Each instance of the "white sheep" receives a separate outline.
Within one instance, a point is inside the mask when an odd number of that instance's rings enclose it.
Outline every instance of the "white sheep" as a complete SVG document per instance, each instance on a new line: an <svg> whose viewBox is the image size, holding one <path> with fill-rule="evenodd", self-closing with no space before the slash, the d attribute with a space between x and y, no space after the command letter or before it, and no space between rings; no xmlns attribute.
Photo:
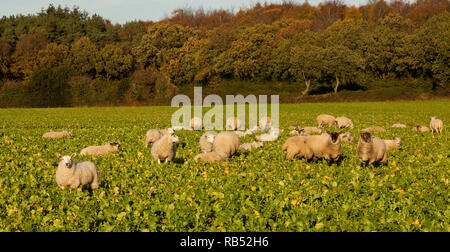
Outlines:
<svg viewBox="0 0 450 252"><path fill-rule="evenodd" d="M293 159L291 158L297 157L301 158L307 156L312 156L311 152L307 146L306 143L306 139L310 136L295 136L288 138L285 142L282 147L282 151L287 151L285 159L288 160Z"/></svg>
<svg viewBox="0 0 450 252"><path fill-rule="evenodd" d="M413 127L413 131L423 132L427 132L431 130L428 128L428 127L420 125L416 125Z"/></svg>
<svg viewBox="0 0 450 252"><path fill-rule="evenodd" d="M306 139L306 144L309 148L312 153L312 157L310 156L306 156L306 160L312 159L312 161L316 161L321 158L325 159L329 163L332 161L336 162L339 158L342 153L341 141L339 135L341 134L337 132L327 132L327 135L315 135L311 136Z"/></svg>
<svg viewBox="0 0 450 252"><path fill-rule="evenodd" d="M386 147L386 151L393 150L391 149L396 149L400 146L401 142L401 138L400 137L396 137L391 140L383 140L385 143Z"/></svg>
<svg viewBox="0 0 450 252"><path fill-rule="evenodd" d="M357 152L359 159L363 165L372 164L384 164L387 159L387 151L385 142L381 139L376 137L371 137L370 133L366 132L361 132L360 137L357 148Z"/></svg>
<svg viewBox="0 0 450 252"><path fill-rule="evenodd" d="M352 120L344 116L341 116L336 118L337 126L339 128L348 128L353 129L354 127Z"/></svg>
<svg viewBox="0 0 450 252"><path fill-rule="evenodd" d="M212 151L215 152L219 152L224 153L227 158L231 157L233 155L237 152L238 149L240 144L240 140L238 136L233 132L226 131L224 132L220 132L215 138Z"/></svg>
<svg viewBox="0 0 450 252"><path fill-rule="evenodd" d="M258 136L256 136L256 140L264 142L267 141L273 141L277 140L279 136L282 132L283 131L277 128L270 128L269 133L267 134L262 134Z"/></svg>
<svg viewBox="0 0 450 252"><path fill-rule="evenodd" d="M199 159L203 160L205 162L222 162L227 160L227 156L224 153L220 152L207 152L209 153L205 153L199 154L194 157L194 161L197 162L198 162Z"/></svg>
<svg viewBox="0 0 450 252"><path fill-rule="evenodd" d="M430 128L432 133L436 132L437 133L441 133L443 129L443 121L434 117L431 117L430 126Z"/></svg>
<svg viewBox="0 0 450 252"><path fill-rule="evenodd" d="M360 130L363 132L386 132L386 131L383 127L377 126L373 126Z"/></svg>
<svg viewBox="0 0 450 252"><path fill-rule="evenodd" d="M239 130L243 130L243 126L238 118L235 117L231 117L226 120L226 130L233 130L231 131Z"/></svg>
<svg viewBox="0 0 450 252"><path fill-rule="evenodd" d="M60 132L50 132L44 133L42 137L45 138L60 138L68 136L72 137L73 136L71 132L72 131L62 131Z"/></svg>
<svg viewBox="0 0 450 252"><path fill-rule="evenodd" d="M204 153L210 152L212 151L212 147L216 136L217 136L218 133L215 131L207 131L201 136L199 141L201 149L203 152Z"/></svg>
<svg viewBox="0 0 450 252"><path fill-rule="evenodd" d="M201 130L202 128L202 119L198 117L193 117L190 122L190 126L189 130Z"/></svg>
<svg viewBox="0 0 450 252"><path fill-rule="evenodd" d="M355 139L354 141L354 137L352 133L348 132L340 134L341 141L343 142L347 142L354 143Z"/></svg>
<svg viewBox="0 0 450 252"><path fill-rule="evenodd" d="M169 162L173 161L173 160L176 155L177 148L174 142L178 142L179 140L178 136L177 136L173 134L169 135L165 135L155 142L152 146L151 150L151 154L158 163L159 165L161 161L165 162Z"/></svg>
<svg viewBox="0 0 450 252"><path fill-rule="evenodd" d="M121 149L121 146L119 142L110 142L109 144L98 146L90 146L83 149L80 152L81 155L106 155L113 152L118 153L120 153Z"/></svg>
<svg viewBox="0 0 450 252"><path fill-rule="evenodd" d="M259 126L262 131L266 131L269 130L272 126L272 122L271 117L265 116L266 117L262 117L259 122Z"/></svg>
<svg viewBox="0 0 450 252"><path fill-rule="evenodd" d="M93 189L97 189L99 186L99 180L98 175L95 164L89 161L85 161L73 162L73 158L77 155L75 153L70 156L62 156L58 154L57 155L61 160L58 165L55 178L58 186L63 189L67 187L76 188L80 186L89 186Z"/></svg>
<svg viewBox="0 0 450 252"><path fill-rule="evenodd" d="M319 134L323 132L323 128L320 126L318 127L304 127L299 129L299 134L302 135L310 135L314 133L318 133Z"/></svg>
<svg viewBox="0 0 450 252"><path fill-rule="evenodd" d="M391 126L393 128L406 128L406 125L404 124L396 123Z"/></svg>
<svg viewBox="0 0 450 252"><path fill-rule="evenodd" d="M264 144L264 142L260 141L253 141L255 142L241 144L239 147L239 150L243 150L252 151L250 150L255 149L263 146Z"/></svg>
<svg viewBox="0 0 450 252"><path fill-rule="evenodd" d="M325 114L320 114L316 119L318 126L322 126L326 125L332 127L337 127L337 122L335 117L331 115Z"/></svg>
<svg viewBox="0 0 450 252"><path fill-rule="evenodd" d="M174 134L174 130L171 128L167 128L162 130L155 129L151 129L146 132L146 138L144 143L145 147L148 147L149 144L152 144L158 140L163 136L166 135L170 135Z"/></svg>

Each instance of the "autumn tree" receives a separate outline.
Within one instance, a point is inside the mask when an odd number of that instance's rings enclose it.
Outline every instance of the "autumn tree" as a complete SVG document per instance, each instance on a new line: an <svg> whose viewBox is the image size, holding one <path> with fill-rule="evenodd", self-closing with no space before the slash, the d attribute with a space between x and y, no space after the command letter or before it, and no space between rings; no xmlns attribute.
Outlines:
<svg viewBox="0 0 450 252"><path fill-rule="evenodd" d="M31 75L36 68L39 62L38 57L38 52L46 47L47 42L47 38L40 32L36 31L24 37L19 40L16 45L14 53L12 55L12 64L10 70L16 77L21 78L25 78Z"/></svg>
<svg viewBox="0 0 450 252"><path fill-rule="evenodd" d="M70 51L72 64L75 70L83 75L85 73L91 75L89 76L94 76L95 74L97 49L94 43L92 43L88 37L83 37L73 43Z"/></svg>
<svg viewBox="0 0 450 252"><path fill-rule="evenodd" d="M9 67L11 62L11 58L12 48L9 44L6 39L0 37L0 80L1 80L7 77L9 72Z"/></svg>
<svg viewBox="0 0 450 252"><path fill-rule="evenodd" d="M96 59L96 71L98 75L106 77L106 80L109 80L113 78L119 78L122 76L126 75L132 66L132 59L131 55L125 55L122 49L117 46L109 44L107 45L98 52Z"/></svg>
<svg viewBox="0 0 450 252"><path fill-rule="evenodd" d="M38 56L39 63L39 67L52 68L64 65L68 65L70 63L69 52L69 48L66 46L62 44L52 43L47 44L45 49L39 51Z"/></svg>

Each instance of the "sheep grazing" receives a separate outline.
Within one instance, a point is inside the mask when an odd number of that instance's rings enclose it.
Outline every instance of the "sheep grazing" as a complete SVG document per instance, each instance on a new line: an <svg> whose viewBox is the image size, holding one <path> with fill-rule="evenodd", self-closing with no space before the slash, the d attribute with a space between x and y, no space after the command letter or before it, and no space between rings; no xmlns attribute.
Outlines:
<svg viewBox="0 0 450 252"><path fill-rule="evenodd" d="M321 158L325 159L329 163L332 161L337 161L342 153L341 141L339 137L340 133L334 132L328 132L328 134L309 136L296 136L288 138L284 145L283 144L282 150L287 152L286 157L287 160L295 157L304 158L308 161L310 160L315 161Z"/></svg>
<svg viewBox="0 0 450 252"><path fill-rule="evenodd" d="M225 131L226 132L221 132L216 136L214 141L212 150L213 152L217 152L225 154L226 157L229 158L236 153L238 149L240 144L240 140L238 136L233 132L229 132Z"/></svg>
<svg viewBox="0 0 450 252"><path fill-rule="evenodd" d="M201 136L199 142L200 142L200 146L203 153L207 153L212 151L213 144L216 136L217 136L218 133L215 131L207 131Z"/></svg>
<svg viewBox="0 0 450 252"><path fill-rule="evenodd" d="M383 140L385 143L386 147L386 151L393 150L391 149L396 149L400 146L401 142L401 138L400 137L396 137L391 140Z"/></svg>
<svg viewBox="0 0 450 252"><path fill-rule="evenodd" d="M71 132L72 131L62 131L60 132L50 132L44 133L42 137L45 138L62 138L68 136L72 137L73 136Z"/></svg>
<svg viewBox="0 0 450 252"><path fill-rule="evenodd" d="M207 152L209 153L205 153L199 154L194 157L194 161L196 162L200 159L205 162L222 162L227 160L227 156L224 153L220 152Z"/></svg>
<svg viewBox="0 0 450 252"><path fill-rule="evenodd" d="M361 132L360 137L357 148L357 152L359 159L363 165L372 164L385 164L387 157L387 150L386 146L385 141L379 138L375 137L371 137L370 132Z"/></svg>
<svg viewBox="0 0 450 252"><path fill-rule="evenodd" d="M121 151L121 145L118 143L120 142L110 142L109 144L98 146L93 146L87 147L81 150L80 153L82 155L106 155L113 152L118 153Z"/></svg>
<svg viewBox="0 0 450 252"><path fill-rule="evenodd" d="M341 141L343 142L347 142L354 143L355 139L354 141L354 137L352 133L348 132L345 133L341 134L340 135Z"/></svg>
<svg viewBox="0 0 450 252"><path fill-rule="evenodd" d="M317 116L317 118L316 118L318 126L321 126L319 127L326 125L332 127L337 127L337 122L335 117L330 115L324 114L320 114L322 115Z"/></svg>
<svg viewBox="0 0 450 252"><path fill-rule="evenodd" d="M421 132L427 132L431 130L428 128L428 127L420 125L415 125L412 130L414 131Z"/></svg>
<svg viewBox="0 0 450 252"><path fill-rule="evenodd" d="M151 150L151 154L158 163L159 165L162 161L167 163L168 162L173 161L174 158L176 154L177 148L174 142L178 142L179 140L178 136L174 135L175 134L171 134L169 135L165 135L155 142L152 146Z"/></svg>
<svg viewBox="0 0 450 252"><path fill-rule="evenodd" d="M395 124L394 124L390 127L395 128L406 128L406 125L404 124L397 123Z"/></svg>
<svg viewBox="0 0 450 252"><path fill-rule="evenodd" d="M318 133L319 134L323 132L323 128L320 126L318 127L306 127L299 129L300 136L301 135L310 135L314 133Z"/></svg>
<svg viewBox="0 0 450 252"><path fill-rule="evenodd" d="M383 127L377 126L370 126L372 127L368 127L360 131L365 132L386 132L386 131Z"/></svg>
<svg viewBox="0 0 450 252"><path fill-rule="evenodd" d="M443 128L443 121L434 117L431 117L430 126L431 131L432 133L436 132L437 133L441 133Z"/></svg>
<svg viewBox="0 0 450 252"><path fill-rule="evenodd" d="M60 160L56 173L56 182L59 187L63 189L67 187L76 188L80 186L89 186L93 189L97 189L99 186L99 182L98 175L95 164L89 161L85 161L73 162L73 158L77 155L75 153L70 156L62 156L58 154L57 155Z"/></svg>
<svg viewBox="0 0 450 252"><path fill-rule="evenodd" d="M243 150L250 151L253 149L255 149L263 146L264 144L264 142L260 141L255 141L251 143L246 143L242 144L239 146L239 150Z"/></svg>
<svg viewBox="0 0 450 252"><path fill-rule="evenodd" d="M169 135L174 134L174 130L171 128L166 128L168 129L161 130L155 129L151 129L146 132L146 138L144 143L145 147L148 147L149 144L152 144L158 140L163 136L165 135Z"/></svg>
<svg viewBox="0 0 450 252"><path fill-rule="evenodd" d="M354 127L352 120L346 117L342 116L341 117L337 117L336 120L338 129L339 128L348 128L353 129Z"/></svg>
<svg viewBox="0 0 450 252"><path fill-rule="evenodd" d="M288 160L297 157L302 158L300 157L312 156L312 155L309 149L306 144L306 140L309 136L294 136L287 139L282 147L282 151L287 151L285 159Z"/></svg>
<svg viewBox="0 0 450 252"><path fill-rule="evenodd" d="M231 131L241 130L243 129L243 125L242 125L240 120L238 118L234 117L231 117L226 120L226 130L233 130Z"/></svg>
<svg viewBox="0 0 450 252"><path fill-rule="evenodd" d="M270 134L262 134L258 136L256 136L256 140L264 142L267 141L274 141L278 139L280 133L283 131L277 128L270 128L269 133Z"/></svg>
<svg viewBox="0 0 450 252"><path fill-rule="evenodd" d="M269 130L272 126L272 122L271 117L262 117L259 122L260 129L263 131L265 131Z"/></svg>
<svg viewBox="0 0 450 252"><path fill-rule="evenodd" d="M202 128L202 119L198 117L193 117L190 122L190 126L189 130L201 130Z"/></svg>

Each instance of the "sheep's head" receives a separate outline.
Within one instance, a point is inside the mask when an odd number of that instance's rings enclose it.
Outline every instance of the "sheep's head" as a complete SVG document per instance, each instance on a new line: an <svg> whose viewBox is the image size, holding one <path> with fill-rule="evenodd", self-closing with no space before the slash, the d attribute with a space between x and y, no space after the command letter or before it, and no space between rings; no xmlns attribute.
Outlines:
<svg viewBox="0 0 450 252"><path fill-rule="evenodd" d="M395 141L395 142L398 147L401 143L401 138L400 137L396 137L392 139Z"/></svg>
<svg viewBox="0 0 450 252"><path fill-rule="evenodd" d="M166 131L166 134L170 135L174 134L174 130L172 128L168 128L164 131Z"/></svg>
<svg viewBox="0 0 450 252"><path fill-rule="evenodd" d="M207 135L207 141L211 143L215 143L214 142L216 135Z"/></svg>
<svg viewBox="0 0 450 252"><path fill-rule="evenodd" d="M372 141L371 136L369 132L361 132L360 134L361 138L364 142L371 143Z"/></svg>
<svg viewBox="0 0 450 252"><path fill-rule="evenodd" d="M116 151L120 152L121 150L121 146L119 142L111 142L109 143L111 147L113 147Z"/></svg>
<svg viewBox="0 0 450 252"><path fill-rule="evenodd" d="M68 168L72 168L73 164L73 159L76 155L76 153L71 154L73 155L67 156L69 155L63 156L62 156L58 154L57 155L57 156L60 160L64 162L65 166Z"/></svg>
<svg viewBox="0 0 450 252"><path fill-rule="evenodd" d="M340 141L339 134L340 136L341 132L329 132L328 130L327 134L330 135L332 143L334 144L338 142L339 139Z"/></svg>
<svg viewBox="0 0 450 252"><path fill-rule="evenodd" d="M253 147L255 148L257 148L261 147L265 145L265 142L257 140L258 141L254 141L253 143Z"/></svg>
<svg viewBox="0 0 450 252"><path fill-rule="evenodd" d="M170 135L169 134L169 139L173 142L179 142L179 140L178 136L177 136L174 134Z"/></svg>
<svg viewBox="0 0 450 252"><path fill-rule="evenodd" d="M72 137L73 136L71 131L64 131L68 136Z"/></svg>

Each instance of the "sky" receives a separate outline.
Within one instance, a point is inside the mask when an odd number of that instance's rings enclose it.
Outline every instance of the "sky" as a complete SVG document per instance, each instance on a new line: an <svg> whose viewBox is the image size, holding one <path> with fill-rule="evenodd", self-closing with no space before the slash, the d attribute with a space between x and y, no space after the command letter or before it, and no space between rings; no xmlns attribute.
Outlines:
<svg viewBox="0 0 450 252"><path fill-rule="evenodd" d="M129 21L139 20L148 21L157 21L165 17L170 15L173 10L180 8L190 8L194 9L202 8L205 10L217 9L236 10L253 6L258 2L280 3L284 0L0 0L0 17L21 14L25 15L30 14L35 14L46 8L52 3L56 8L59 5L71 8L76 6L83 10L87 11L90 15L97 14L109 20L113 23L118 23L123 24ZM366 3L367 0L343 0L348 5L354 5L358 6ZM315 5L326 0L309 0L310 5ZM297 3L303 3L305 0L293 0Z"/></svg>

